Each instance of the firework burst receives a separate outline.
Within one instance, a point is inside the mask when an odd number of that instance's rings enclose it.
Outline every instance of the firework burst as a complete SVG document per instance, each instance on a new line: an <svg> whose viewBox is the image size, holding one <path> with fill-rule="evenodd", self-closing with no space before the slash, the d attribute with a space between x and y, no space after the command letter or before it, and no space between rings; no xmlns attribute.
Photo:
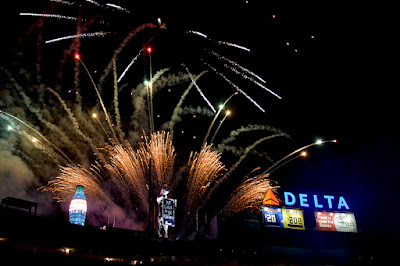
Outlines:
<svg viewBox="0 0 400 266"><path fill-rule="evenodd" d="M268 190L271 189L275 191L279 187L274 186L273 182L268 178L270 174L260 174L253 177L248 178L249 174L236 190L234 190L226 204L222 209L222 213L229 216L238 213L246 212L248 213L255 212L259 211L262 205L263 200Z"/></svg>
<svg viewBox="0 0 400 266"><path fill-rule="evenodd" d="M1 91L0 107L6 111L0 113L0 118L9 123L13 130L36 141L25 143L13 142L14 150L41 179L41 191L50 192L56 201L66 201L71 198L77 185L84 186L89 200L94 198L106 206L117 206L129 214L134 213L140 214L135 222L144 224L151 208L149 196L158 195L163 187L171 191L170 196L178 198L181 221L180 235L185 234L193 222L194 214L203 209L214 192L234 171L255 147L265 141L277 137L288 137L282 131L263 125L244 127L234 131L220 145L206 144L207 138L213 127L212 123L201 146L185 146L184 150L191 151L189 159L176 152L173 137L175 127L185 113L216 114L213 123L219 114L212 104L212 93L198 86L205 76L220 77L237 92L228 91L227 95L231 95L225 103L234 95L241 94L259 109L265 111L256 101L234 83L236 77L250 81L280 99L280 97L265 87L265 80L233 60L200 45L191 54L199 54L198 65L192 68L193 62L180 62L176 64L181 72L165 74L177 70L172 67L162 68L153 75L150 54L145 52L146 47L160 31L167 32L165 24L145 23L129 32L116 47L104 69L98 76L92 77L93 73L78 53L81 48L80 38L100 36L105 40L114 34L107 30L97 30L93 33L85 33L95 20L72 16L29 13L21 13L20 16L33 16L42 19L77 21L76 34L49 40L53 48L70 40L72 44L64 51L57 74L60 84L48 86L38 69L36 80L30 78L31 73L20 66L15 79L5 67L0 66L4 83L9 90ZM232 194L231 198L223 209L224 213L239 212L257 208L267 190L272 186L266 175L259 175L245 180ZM158 107L154 102L164 87L187 86L173 111L170 120L160 124L163 130L155 131L154 109ZM270 132L245 149L236 148L239 160L229 168L222 161L222 153L231 149L227 144L233 142L240 133L254 130ZM200 36L210 44L250 52L248 48L228 42L213 40L206 35L196 31L183 31L197 40ZM182 106L193 85L207 107ZM67 73L67 62L74 65L74 85L64 85L63 80L64 71ZM135 88L131 84L135 74L132 69L139 68L150 70ZM135 48L126 58L127 50L138 35L148 42L140 49ZM103 5L93 1L87 2L105 10L111 8L129 15L130 10L114 5ZM46 173L37 168L49 162L49 156L54 161L52 170ZM110 98L108 78L112 69L113 76L113 92ZM118 97L126 87L133 87L130 92L131 97ZM90 81L85 83L79 70L82 65ZM11 139L9 132L0 132L2 139ZM118 78L118 63L125 68ZM77 55L74 62L68 61L73 53ZM201 69L196 76L194 70L199 64ZM131 105L118 102L127 98ZM63 5L69 5L67 1L54 1ZM152 33L151 39L145 35L146 30ZM177 187L184 187L185 191L175 191ZM44 156L36 156L38 148ZM148 86L141 82L148 77ZM85 88L86 83L90 83L92 88ZM84 26L79 25L81 21L86 21ZM138 59L143 54L143 63ZM125 112L119 112L122 105ZM85 104L85 96L90 98ZM179 181L183 186L175 186ZM206 60L211 56L213 61ZM179 165L183 161L188 164ZM112 103L106 101L112 99Z"/></svg>

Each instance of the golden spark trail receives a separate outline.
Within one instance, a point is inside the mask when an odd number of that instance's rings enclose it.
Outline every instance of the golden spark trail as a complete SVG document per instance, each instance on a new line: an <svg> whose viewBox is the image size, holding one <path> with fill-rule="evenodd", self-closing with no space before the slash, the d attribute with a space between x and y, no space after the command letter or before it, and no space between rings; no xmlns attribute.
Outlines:
<svg viewBox="0 0 400 266"><path fill-rule="evenodd" d="M111 202L111 200L101 187L101 178L98 174L94 169L87 169L81 165L69 165L64 167L60 167L61 174L50 181L46 187L41 187L40 190L45 191L49 191L53 194L53 198L60 202L66 201L72 197L76 189L76 186L81 185L85 187L85 193L93 197L98 198L107 202Z"/></svg>
<svg viewBox="0 0 400 266"><path fill-rule="evenodd" d="M52 143L45 137L39 132L35 129L20 119L2 110L0 110L0 115L2 114L10 117L24 125L41 137L44 140L52 147L65 157L64 158L68 161L68 162L73 163L67 155L55 145Z"/></svg>
<svg viewBox="0 0 400 266"><path fill-rule="evenodd" d="M222 171L226 170L220 159L221 154L216 151L211 151L211 145L204 145L199 153L191 153L188 164L189 170L187 184L187 193L185 209L185 214L182 227L179 236L182 236L186 229L190 227L193 222L193 216L206 201L205 196L212 186L216 179L220 176Z"/></svg>
<svg viewBox="0 0 400 266"><path fill-rule="evenodd" d="M246 212L259 211L261 207L263 199L265 195L269 189L276 190L277 188L276 186L274 187L269 179L267 179L269 175L267 174L263 174L250 178L245 178L245 181L242 182L237 189L233 191L230 198L222 210L222 213L226 215L232 215L241 212Z"/></svg>
<svg viewBox="0 0 400 266"><path fill-rule="evenodd" d="M147 182L148 171L150 158L144 146L135 151L127 141L124 145L120 144L112 144L105 147L105 150L107 154L108 162L105 164L105 168L111 171L118 179L125 192L133 196L135 200L132 204L143 212L145 210L144 203L148 197Z"/></svg>
<svg viewBox="0 0 400 266"><path fill-rule="evenodd" d="M115 141L119 142L118 141L118 139L115 133L111 124L111 121L100 94L95 83L94 82L92 77L88 69L84 63L80 58L81 57L77 57L77 59L81 62L85 69L91 81L93 86L95 89L99 100L108 122L110 129L113 134Z"/></svg>
<svg viewBox="0 0 400 266"><path fill-rule="evenodd" d="M214 140L214 139L222 125L225 120L228 115L229 117L230 112L228 111L227 111L225 116L223 118L221 122L220 120L220 123L217 128L212 138L211 139L210 143L212 144Z"/></svg>
<svg viewBox="0 0 400 266"><path fill-rule="evenodd" d="M175 150L172 144L172 140L169 134L163 131L151 134L150 139L147 136L145 139L145 145L149 154L150 154L155 172L157 184L159 187L167 185L170 185L173 175L174 166L176 154L175 155Z"/></svg>
<svg viewBox="0 0 400 266"><path fill-rule="evenodd" d="M215 122L218 116L222 110L223 108L228 102L232 97L238 94L238 92L233 93L230 97L226 98L228 99L223 103L222 107L219 108L218 111L214 117L214 118L205 136L203 140L203 145L202 143L203 147L206 143L208 137Z"/></svg>

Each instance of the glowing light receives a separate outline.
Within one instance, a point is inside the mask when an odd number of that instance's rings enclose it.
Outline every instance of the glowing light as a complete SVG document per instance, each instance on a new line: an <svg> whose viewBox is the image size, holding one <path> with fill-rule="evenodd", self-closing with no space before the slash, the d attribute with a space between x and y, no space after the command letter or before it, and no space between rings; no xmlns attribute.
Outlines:
<svg viewBox="0 0 400 266"><path fill-rule="evenodd" d="M119 10L122 11L129 13L131 12L125 8L122 7L111 3L106 3L106 6L108 6Z"/></svg>
<svg viewBox="0 0 400 266"><path fill-rule="evenodd" d="M301 154L300 152L300 156L305 157L307 156L307 154L304 150Z"/></svg>
<svg viewBox="0 0 400 266"><path fill-rule="evenodd" d="M233 47L249 52L251 51L250 49L240 45L228 42L222 41L218 41L218 44L222 45L220 44L222 44Z"/></svg>
<svg viewBox="0 0 400 266"><path fill-rule="evenodd" d="M92 116L93 118L97 118L97 114L95 113L93 113Z"/></svg>
<svg viewBox="0 0 400 266"><path fill-rule="evenodd" d="M229 116L231 113L231 111L227 110L226 115L227 116Z"/></svg>
<svg viewBox="0 0 400 266"><path fill-rule="evenodd" d="M7 128L9 131L13 130L13 127L9 125Z"/></svg>
<svg viewBox="0 0 400 266"><path fill-rule="evenodd" d="M21 13L18 15L23 16L36 16L52 18L64 19L73 20L77 20L77 18L76 17L72 17L66 16L55 14L46 14L30 13Z"/></svg>
<svg viewBox="0 0 400 266"><path fill-rule="evenodd" d="M324 142L320 139L318 139L315 143L315 144L320 145Z"/></svg>
<svg viewBox="0 0 400 266"><path fill-rule="evenodd" d="M84 187L80 185L79 185L77 186L76 187L76 191L73 197L69 206L69 222L72 224L82 225L83 226L85 222L87 209L86 197L84 193Z"/></svg>
<svg viewBox="0 0 400 266"><path fill-rule="evenodd" d="M78 60L80 60L80 55L79 54L75 54L74 58Z"/></svg>
<svg viewBox="0 0 400 266"><path fill-rule="evenodd" d="M208 38L206 37L208 36L200 32L196 31L190 31L192 30L188 31L188 33L190 33L200 36L204 38Z"/></svg>
<svg viewBox="0 0 400 266"><path fill-rule="evenodd" d="M148 53L151 53L152 52L152 48L150 47L147 48Z"/></svg>
<svg viewBox="0 0 400 266"><path fill-rule="evenodd" d="M129 69L134 63L142 52L142 50L140 50L138 54L134 57L130 63L125 69L119 78L118 77L117 83L121 81L120 80L124 77L126 73Z"/></svg>
<svg viewBox="0 0 400 266"><path fill-rule="evenodd" d="M101 32L88 33L84 33L75 35L71 35L57 38L49 40L48 40L44 43L51 43L64 40L78 38L90 37L97 36L103 37L110 32L105 32L99 31Z"/></svg>
<svg viewBox="0 0 400 266"><path fill-rule="evenodd" d="M86 200L82 199L76 199L72 200L70 205L69 207L69 211L85 211L86 213L87 209Z"/></svg>
<svg viewBox="0 0 400 266"><path fill-rule="evenodd" d="M335 139L331 141L334 143L337 143L337 139Z"/></svg>
<svg viewBox="0 0 400 266"><path fill-rule="evenodd" d="M34 143L38 142L38 139L34 137L32 137L31 141Z"/></svg>

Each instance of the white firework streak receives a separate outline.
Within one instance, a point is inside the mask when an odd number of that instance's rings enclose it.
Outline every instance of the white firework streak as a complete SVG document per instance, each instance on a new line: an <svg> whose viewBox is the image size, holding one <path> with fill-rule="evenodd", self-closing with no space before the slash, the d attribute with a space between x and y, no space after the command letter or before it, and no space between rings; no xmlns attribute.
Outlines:
<svg viewBox="0 0 400 266"><path fill-rule="evenodd" d="M254 100L249 96L235 84L224 75L221 73L216 69L207 63L203 63L206 65L213 71L217 74L221 76L224 80L234 87L237 91L241 93L248 99L257 107L263 112L265 112L265 110Z"/></svg>
<svg viewBox="0 0 400 266"><path fill-rule="evenodd" d="M217 57L220 61L222 59L226 61L232 65L239 68L243 71L255 77L259 80L264 83L266 83L266 81L256 74L248 69L242 66L236 62L229 59L219 54L214 51L207 51Z"/></svg>
<svg viewBox="0 0 400 266"><path fill-rule="evenodd" d="M190 33L206 38L208 38L207 35L203 34L203 33L196 31L192 31L190 30L186 32Z"/></svg>
<svg viewBox="0 0 400 266"><path fill-rule="evenodd" d="M95 36L99 36L103 37L108 34L109 34L109 32L105 32L99 31L101 32L88 33L84 33L75 35L71 35L57 38L49 40L48 40L44 43L50 43L64 40L78 38L91 37Z"/></svg>
<svg viewBox="0 0 400 266"><path fill-rule="evenodd" d="M219 45L220 44L221 45L222 44L226 45L240 49L244 50L248 52L250 52L250 49L247 48L243 46L238 45L233 43L222 41L217 41Z"/></svg>
<svg viewBox="0 0 400 266"><path fill-rule="evenodd" d="M55 2L68 5L75 5L75 3L74 2L70 2L61 0L50 0L51 2Z"/></svg>
<svg viewBox="0 0 400 266"><path fill-rule="evenodd" d="M100 7L103 6L101 4L95 1L91 0L86 0L86 2L88 2Z"/></svg>
<svg viewBox="0 0 400 266"><path fill-rule="evenodd" d="M278 99L282 99L283 98L271 90L266 87L262 84L255 80L253 78L246 75L240 72L234 68L225 64L224 65L225 67L229 69L230 69L237 74L242 76L245 79L247 79L251 81L260 87L269 92L273 95L277 97Z"/></svg>
<svg viewBox="0 0 400 266"><path fill-rule="evenodd" d="M183 64L182 64L185 68L192 82L195 86L200 94L207 103L214 113L216 113L216 111L212 105L209 101L205 96L201 90L196 83L192 75L189 71L187 67Z"/></svg>
<svg viewBox="0 0 400 266"><path fill-rule="evenodd" d="M106 6L108 6L119 10L122 11L129 13L131 12L125 8L122 7L111 3L106 3Z"/></svg>
<svg viewBox="0 0 400 266"><path fill-rule="evenodd" d="M134 57L130 63L123 72L120 76L117 81L117 83L119 83L121 79L125 76L126 73L129 69L134 63L142 52L144 50L142 49L141 49L138 54Z"/></svg>
<svg viewBox="0 0 400 266"><path fill-rule="evenodd" d="M66 16L62 15L54 14L48 14L32 13L21 13L18 15L23 16L33 16L46 17L53 18L64 19L73 20L77 20L77 18L75 17Z"/></svg>

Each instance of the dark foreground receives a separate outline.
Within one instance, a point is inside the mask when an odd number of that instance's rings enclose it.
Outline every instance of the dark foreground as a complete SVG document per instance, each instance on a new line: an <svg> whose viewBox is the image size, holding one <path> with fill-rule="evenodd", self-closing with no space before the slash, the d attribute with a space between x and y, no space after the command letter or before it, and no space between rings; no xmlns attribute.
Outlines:
<svg viewBox="0 0 400 266"><path fill-rule="evenodd" d="M218 219L218 240L209 240L199 236L193 240L183 240L177 241L154 239L144 232L110 228L103 230L87 226L83 227L69 224L63 219L36 216L10 210L0 209L0 253L1 265L139 265L156 264L160 265L171 264L225 265L377 265L385 265L393 254L390 247L392 241L374 236L366 236L362 233L353 234L349 233L321 232L310 230L305 231L278 229L267 229L262 227L257 220Z"/></svg>

